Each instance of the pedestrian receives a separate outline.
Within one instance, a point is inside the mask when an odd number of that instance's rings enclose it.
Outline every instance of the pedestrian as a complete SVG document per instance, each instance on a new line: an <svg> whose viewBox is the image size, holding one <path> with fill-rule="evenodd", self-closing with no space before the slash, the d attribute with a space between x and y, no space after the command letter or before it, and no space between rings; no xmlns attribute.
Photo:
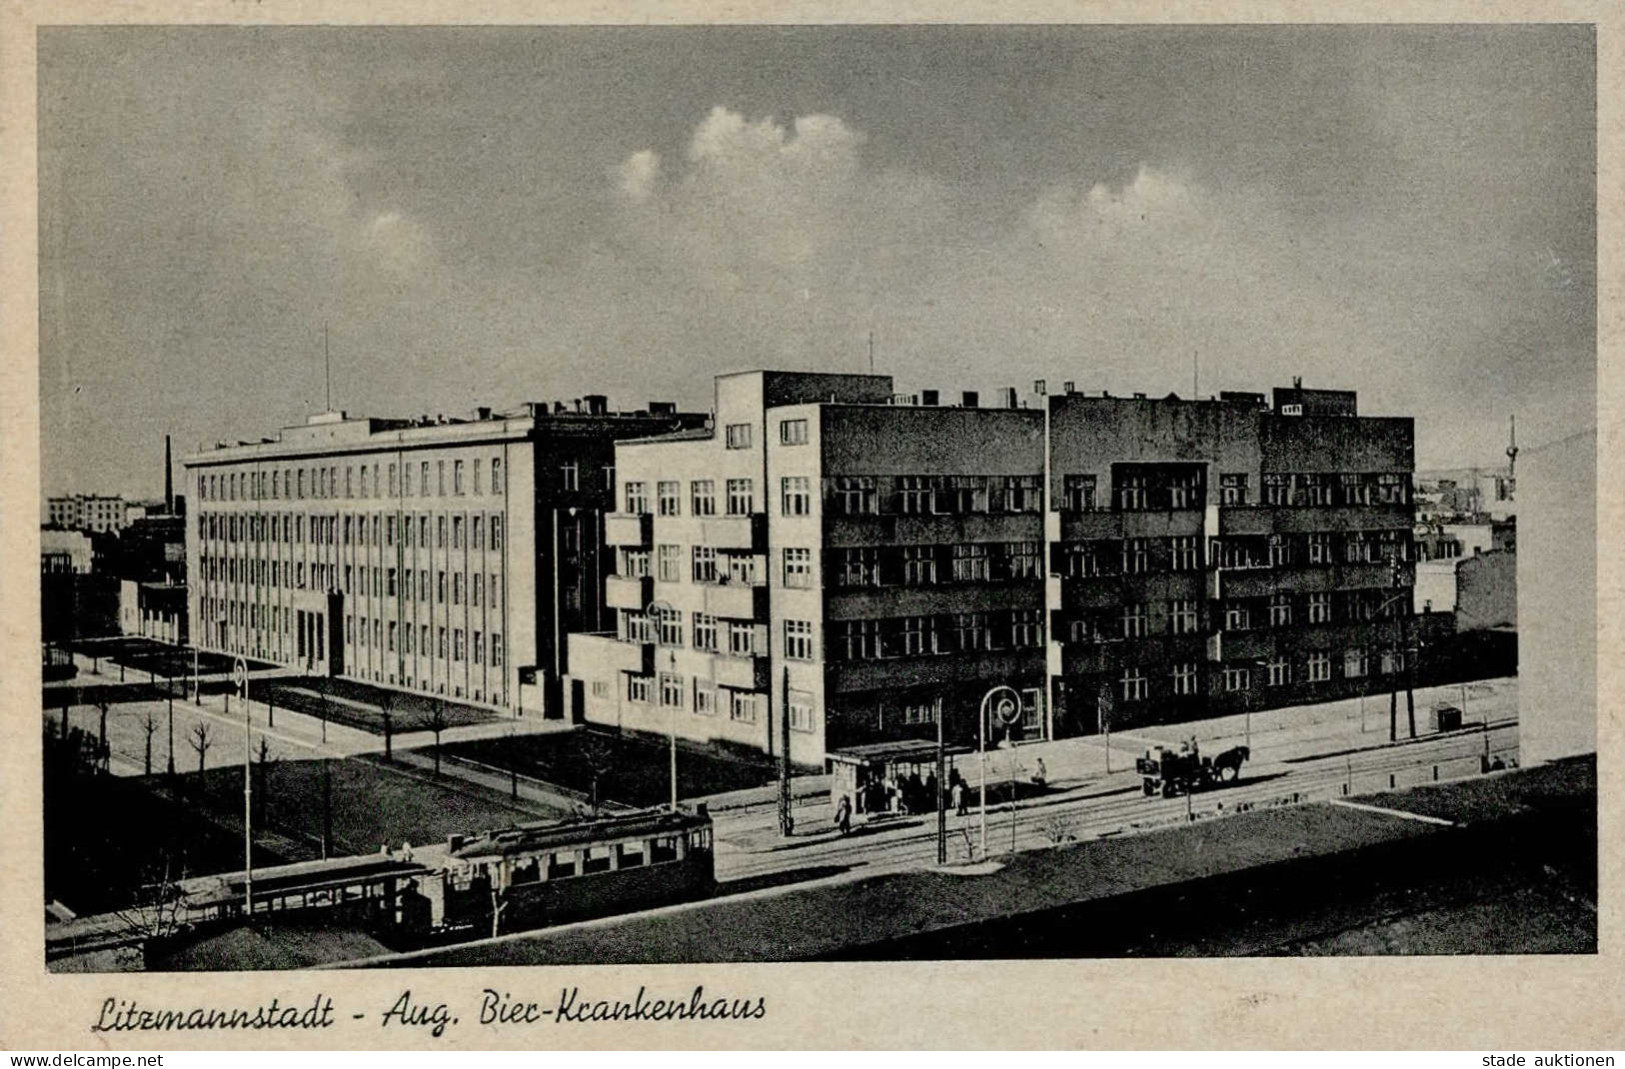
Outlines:
<svg viewBox="0 0 1625 1069"><path fill-rule="evenodd" d="M939 782L934 771L928 774L925 783L925 793L927 803L934 811L941 806L942 800L939 790Z"/></svg>
<svg viewBox="0 0 1625 1069"><path fill-rule="evenodd" d="M842 836L849 834L851 823L851 805L849 797L843 794L838 802L834 818L834 822Z"/></svg>
<svg viewBox="0 0 1625 1069"><path fill-rule="evenodd" d="M1032 779L1034 784L1041 789L1045 788L1047 781L1047 774L1046 767L1041 757L1036 760L1036 771Z"/></svg>
<svg viewBox="0 0 1625 1069"><path fill-rule="evenodd" d="M963 780L956 777L951 787L953 803L956 811L956 815L963 816L968 813L968 802L966 786Z"/></svg>

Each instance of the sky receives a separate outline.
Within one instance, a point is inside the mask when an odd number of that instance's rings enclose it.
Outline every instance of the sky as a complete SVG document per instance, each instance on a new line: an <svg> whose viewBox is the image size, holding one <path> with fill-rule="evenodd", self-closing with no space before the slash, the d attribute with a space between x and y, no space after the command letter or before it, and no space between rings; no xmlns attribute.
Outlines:
<svg viewBox="0 0 1625 1069"><path fill-rule="evenodd" d="M1290 384L1358 390L1362 414L1415 416L1418 468L1496 464L1515 413L1520 444L1534 445L1595 424L1595 47L1591 27L1050 27L54 28L39 33L42 490L160 494L164 433L181 456L203 443L266 436L324 409L323 329L331 352L332 405L358 415L456 414L605 392L617 408L664 400L708 410L715 373L759 367L862 372L873 358L903 392L1075 383L1079 389L1188 395Z"/></svg>

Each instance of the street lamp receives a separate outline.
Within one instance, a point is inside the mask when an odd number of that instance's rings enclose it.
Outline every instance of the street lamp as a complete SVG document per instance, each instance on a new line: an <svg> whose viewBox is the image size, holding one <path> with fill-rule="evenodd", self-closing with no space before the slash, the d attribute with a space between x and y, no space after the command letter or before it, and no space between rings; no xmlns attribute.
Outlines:
<svg viewBox="0 0 1625 1069"><path fill-rule="evenodd" d="M675 814L678 804L676 705L668 705L670 780L670 808ZM645 618L654 628L653 640L657 647L663 645L662 627L667 613L676 614L677 610L662 600L654 599L645 607ZM676 666L676 652L673 646L669 651L669 667L674 671ZM664 705L664 692L657 678L656 689Z"/></svg>
<svg viewBox="0 0 1625 1069"><path fill-rule="evenodd" d="M987 856L986 787L987 780L986 753L987 720L989 703L995 696L999 696L996 708L1002 722L1007 722L1020 707L1020 697L1011 687L1001 684L991 688L984 694L979 707L978 741L979 795L979 827L980 857L985 861Z"/></svg>

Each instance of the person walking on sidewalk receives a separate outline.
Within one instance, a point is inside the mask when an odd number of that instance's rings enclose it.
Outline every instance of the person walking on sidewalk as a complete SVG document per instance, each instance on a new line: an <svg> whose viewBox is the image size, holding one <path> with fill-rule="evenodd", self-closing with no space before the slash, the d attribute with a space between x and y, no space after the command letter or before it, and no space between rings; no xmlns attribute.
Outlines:
<svg viewBox="0 0 1625 1069"><path fill-rule="evenodd" d="M851 825L851 805L849 797L843 794L838 802L834 818L834 822L842 836L849 834Z"/></svg>
<svg viewBox="0 0 1625 1069"><path fill-rule="evenodd" d="M957 816L965 816L968 811L968 793L965 782L956 769L950 772L950 788L952 800Z"/></svg>

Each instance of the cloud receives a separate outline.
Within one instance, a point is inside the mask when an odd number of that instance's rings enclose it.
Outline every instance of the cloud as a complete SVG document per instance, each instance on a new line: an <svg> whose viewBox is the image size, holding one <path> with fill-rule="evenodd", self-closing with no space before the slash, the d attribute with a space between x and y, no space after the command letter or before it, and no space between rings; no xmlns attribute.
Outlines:
<svg viewBox="0 0 1625 1069"><path fill-rule="evenodd" d="M648 199L652 192L660 170L660 155L652 150L641 150L630 155L614 172L619 191L634 202L642 202Z"/></svg>

